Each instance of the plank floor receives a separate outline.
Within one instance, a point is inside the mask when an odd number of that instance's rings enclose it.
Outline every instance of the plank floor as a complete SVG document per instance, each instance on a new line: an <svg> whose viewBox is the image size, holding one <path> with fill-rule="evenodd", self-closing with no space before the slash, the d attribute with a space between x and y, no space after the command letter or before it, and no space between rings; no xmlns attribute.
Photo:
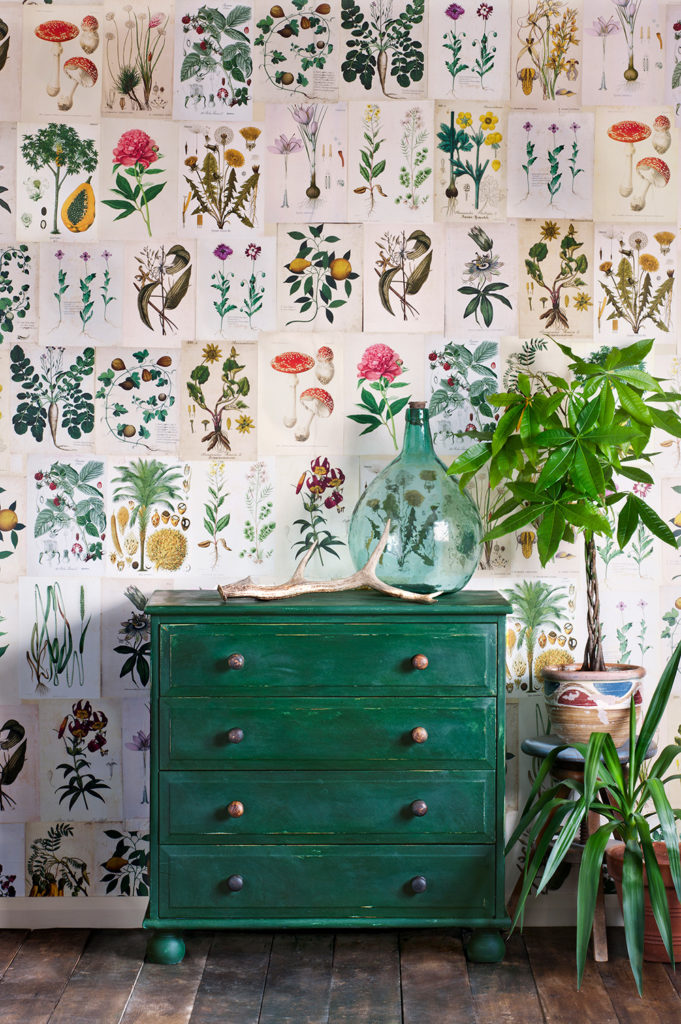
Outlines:
<svg viewBox="0 0 681 1024"><path fill-rule="evenodd" d="M88 930L0 931L0 1021L4 1024L310 1024L632 1024L679 1024L681 1020L681 976L662 964L645 964L643 1000L638 997L630 972L621 928L608 930L610 961L599 965L589 960L580 993L575 990L574 928L545 928L514 935L508 942L505 962L497 965L468 964L458 930L247 932L189 932L186 936L187 954L183 964L167 967L144 963L146 934L139 930Z"/></svg>

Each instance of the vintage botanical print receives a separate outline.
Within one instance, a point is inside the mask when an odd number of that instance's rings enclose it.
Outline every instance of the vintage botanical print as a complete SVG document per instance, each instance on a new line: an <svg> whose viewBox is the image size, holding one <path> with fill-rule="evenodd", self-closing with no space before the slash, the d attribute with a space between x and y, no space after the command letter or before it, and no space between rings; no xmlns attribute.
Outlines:
<svg viewBox="0 0 681 1024"><path fill-rule="evenodd" d="M59 21L52 20L41 5L26 5L23 10L21 106L23 120L41 119L67 120L73 116L95 120L99 115L101 104L102 68L102 50L98 19L80 6L60 3L53 14Z"/></svg>
<svg viewBox="0 0 681 1024"><path fill-rule="evenodd" d="M123 247L112 242L109 249L103 245L43 242L41 246L40 305L40 343L47 345L67 344L76 338L94 343L119 342L123 321L122 297L123 285Z"/></svg>
<svg viewBox="0 0 681 1024"><path fill-rule="evenodd" d="M102 121L100 164L101 207L100 237L118 239L137 240L157 238L160 233L172 230L177 190L177 169L174 157L177 135L176 127L159 119L149 125L149 132L140 127L140 121L108 118Z"/></svg>
<svg viewBox="0 0 681 1024"><path fill-rule="evenodd" d="M184 392L182 399L183 433L183 452L186 458L201 458L208 456L213 459L255 456L256 452L255 442L257 418L257 353L252 346L238 346L222 343L187 343L182 349Z"/></svg>
<svg viewBox="0 0 681 1024"><path fill-rule="evenodd" d="M426 91L425 66L425 0L373 0L368 4L360 0L343 0L341 7L341 59L342 92L352 98L397 97L423 97Z"/></svg>
<svg viewBox="0 0 681 1024"><path fill-rule="evenodd" d="M26 848L27 852L26 871L29 897L86 897L90 895L93 876L92 841L91 826L61 821L45 822L31 822L26 829Z"/></svg>
<svg viewBox="0 0 681 1024"><path fill-rule="evenodd" d="M461 107L441 102L435 105L436 145L436 166L434 206L436 220L461 219L501 219L505 214L507 168L506 163L507 134L505 110L475 103L468 103Z"/></svg>
<svg viewBox="0 0 681 1024"><path fill-rule="evenodd" d="M509 215L525 218L548 216L570 216L574 218L588 218L592 216L593 194L594 128L594 114L582 111L577 115L556 112L550 115L542 113L511 111L509 115L509 150L508 203Z"/></svg>
<svg viewBox="0 0 681 1024"><path fill-rule="evenodd" d="M193 236L228 229L250 239L254 228L262 228L263 221L262 206L261 170L263 157L262 144L262 126L248 122L240 124L204 124L182 125L180 132L179 177L179 229Z"/></svg>
<svg viewBox="0 0 681 1024"><path fill-rule="evenodd" d="M298 454L302 446L328 451L338 439L343 421L343 358L342 338L331 333L321 346L317 337L315 345L287 335L270 335L259 343L259 396L258 407L259 437L265 436L269 446L283 454Z"/></svg>
<svg viewBox="0 0 681 1024"><path fill-rule="evenodd" d="M446 328L451 332L459 329L463 323L470 335L496 333L513 334L517 333L517 274L516 267L517 233L515 224L486 224L458 225L449 228L448 261L447 280L453 285L447 288L446 303Z"/></svg>
<svg viewBox="0 0 681 1024"><path fill-rule="evenodd" d="M102 111L106 113L137 114L140 119L153 115L167 115L172 110L172 26L170 15L164 11L153 12L143 9L127 11L123 7L111 8L105 12L103 51Z"/></svg>
<svg viewBox="0 0 681 1024"><path fill-rule="evenodd" d="M259 93L255 98L278 102L293 98L336 100L338 95L338 15L341 3L337 0L330 4L319 4L305 0L291 0L294 10L286 12L280 5L272 5L266 0L255 0L255 13L256 18L253 57L262 74L259 78Z"/></svg>
<svg viewBox="0 0 681 1024"><path fill-rule="evenodd" d="M495 3L432 3L428 5L429 38L428 55L428 69L429 95L433 97L453 96L470 100L489 98L497 102L507 102L509 91L509 68L510 0L495 0Z"/></svg>
<svg viewBox="0 0 681 1024"><path fill-rule="evenodd" d="M102 573L103 545L106 538L105 477L104 464L101 459L74 458L68 461L33 457L28 462L29 496L29 526L31 542L28 546L29 570L37 575L51 575L70 571Z"/></svg>
<svg viewBox="0 0 681 1024"><path fill-rule="evenodd" d="M433 349L428 355L430 374L430 391L429 406L434 444L438 450L448 454L460 451L467 446L465 436L468 431L493 432L498 415L488 398L497 390L497 375L499 351L498 341L487 340L468 344L448 341L442 349Z"/></svg>
<svg viewBox="0 0 681 1024"><path fill-rule="evenodd" d="M176 393L177 350L150 349L124 350L123 356L116 354L121 350L100 348L97 352L97 389L95 393L97 416L98 439L102 449L114 453L128 451L175 451L178 434L177 398Z"/></svg>
<svg viewBox="0 0 681 1024"><path fill-rule="evenodd" d="M639 0L622 5L614 0L597 0L585 6L584 15L582 73L582 103L586 106L601 104L637 104L654 102L664 94L662 44L664 25L664 8L657 4L645 3Z"/></svg>
<svg viewBox="0 0 681 1024"><path fill-rule="evenodd" d="M581 70L582 12L579 0L572 3L566 0L513 0L512 13L513 33L511 59L511 78L514 103L519 106L537 107L557 101L563 106L577 106L579 101Z"/></svg>
<svg viewBox="0 0 681 1024"><path fill-rule="evenodd" d="M4 702L0 707L0 831L4 831L8 823L27 821L38 814L37 791L39 739L37 706L22 704L11 705Z"/></svg>
<svg viewBox="0 0 681 1024"><path fill-rule="evenodd" d="M94 369L94 349L90 346L81 349L50 346L42 348L24 347L17 344L10 349L10 368L14 398L12 422L18 448L34 452L36 443L58 450L66 451L93 447L94 409L92 389Z"/></svg>
<svg viewBox="0 0 681 1024"><path fill-rule="evenodd" d="M444 310L434 297L439 294L444 272L442 245L443 230L440 225L430 224L426 227L403 226L393 221L392 225L366 225L364 235L365 250L364 281L364 329L369 332L391 330L404 333L409 332L441 331L444 323Z"/></svg>
<svg viewBox="0 0 681 1024"><path fill-rule="evenodd" d="M196 336L201 339L218 341L233 340L256 341L260 332L274 329L276 324L276 239L269 236L254 236L251 241L233 239L231 245L204 237L197 242L197 278Z"/></svg>
<svg viewBox="0 0 681 1024"><path fill-rule="evenodd" d="M140 457L124 463L117 463L111 468L110 491L113 502L113 511L110 517L110 545L108 551L109 568L116 573L134 574L148 572L160 574L189 570L189 549L187 534L191 521L188 512L192 467L150 457Z"/></svg>
<svg viewBox="0 0 681 1024"><path fill-rule="evenodd" d="M290 228L279 224L278 235L279 279L278 292L279 326L297 331L306 330L342 329L351 330L359 327L361 315L361 226L319 223Z"/></svg>
<svg viewBox="0 0 681 1024"><path fill-rule="evenodd" d="M676 300L674 284L678 250L676 226L645 225L640 227L625 225L600 224L595 226L596 329L600 337L611 339L617 344L619 338L650 336L661 338L673 331Z"/></svg>
<svg viewBox="0 0 681 1024"><path fill-rule="evenodd" d="M36 339L37 331L37 303L36 299L38 250L37 246L24 243L0 248L0 345L16 341L31 341Z"/></svg>
<svg viewBox="0 0 681 1024"><path fill-rule="evenodd" d="M252 100L250 85L253 69L251 41L253 37L253 12L251 4L232 3L227 1L203 4L196 0L187 4L177 3L175 10L175 47L174 118L227 118L250 116Z"/></svg>
<svg viewBox="0 0 681 1024"><path fill-rule="evenodd" d="M125 284L124 304L125 308L125 340L128 345L177 345L182 337L192 336L194 327L195 254L193 241L179 242L172 239L162 242L152 242L139 247L133 245L126 247Z"/></svg>
<svg viewBox="0 0 681 1024"><path fill-rule="evenodd" d="M648 221L660 222L669 221L669 194L678 187L678 133L672 107L654 106L636 106L634 120L624 108L598 108L596 112L595 133L595 160L599 170L594 182L594 220L644 223Z"/></svg>
<svg viewBox="0 0 681 1024"><path fill-rule="evenodd" d="M592 319L594 302L592 254L593 242L593 224L586 222L577 222L547 219L543 222L521 222L518 233L519 253L524 262L524 272L520 276L519 299L519 329L522 337L545 333L591 338L593 331Z"/></svg>

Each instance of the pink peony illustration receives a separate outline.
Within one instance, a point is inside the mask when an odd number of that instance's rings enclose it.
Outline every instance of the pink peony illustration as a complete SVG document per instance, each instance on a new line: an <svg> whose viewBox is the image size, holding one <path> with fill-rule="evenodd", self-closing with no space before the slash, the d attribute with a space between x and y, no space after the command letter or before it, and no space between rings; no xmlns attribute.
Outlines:
<svg viewBox="0 0 681 1024"><path fill-rule="evenodd" d="M132 167L139 162L145 169L158 159L158 147L155 141L146 133L138 129L133 129L123 133L113 151L114 162L127 167Z"/></svg>
<svg viewBox="0 0 681 1024"><path fill-rule="evenodd" d="M387 379L391 384L403 371L403 361L395 351L387 345L379 343L370 346L366 349L358 365L358 377L371 381L375 381L382 377Z"/></svg>

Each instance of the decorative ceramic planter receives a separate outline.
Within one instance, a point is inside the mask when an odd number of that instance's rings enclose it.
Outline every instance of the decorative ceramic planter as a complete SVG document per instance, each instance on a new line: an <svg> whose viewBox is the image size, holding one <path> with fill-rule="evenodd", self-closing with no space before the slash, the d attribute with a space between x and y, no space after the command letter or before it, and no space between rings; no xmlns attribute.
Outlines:
<svg viewBox="0 0 681 1024"><path fill-rule="evenodd" d="M681 904L676 895L669 867L666 845L659 841L653 844L665 887L670 913L672 937L675 961L681 960ZM645 899L644 944L644 961L670 962L654 918L647 885L647 878L644 865ZM615 883L621 906L622 900L622 882L624 843L619 843L606 851L606 859L608 871Z"/></svg>
<svg viewBox="0 0 681 1024"><path fill-rule="evenodd" d="M566 743L587 742L593 732L610 732L617 747L623 745L629 738L629 709L631 696L634 695L639 719L642 697L640 690L645 673L643 667L621 664L608 665L606 672L585 672L577 665L556 667L546 666L543 671L544 691L547 709L551 720L551 733Z"/></svg>

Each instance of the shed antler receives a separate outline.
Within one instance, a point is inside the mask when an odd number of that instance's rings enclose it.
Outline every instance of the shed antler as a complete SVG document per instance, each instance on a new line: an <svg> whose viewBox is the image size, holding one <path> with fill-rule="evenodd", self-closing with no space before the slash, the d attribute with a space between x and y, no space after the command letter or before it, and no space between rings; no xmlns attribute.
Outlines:
<svg viewBox="0 0 681 1024"><path fill-rule="evenodd" d="M316 544L306 553L297 566L291 579L283 583L270 586L259 586L249 577L228 585L218 585L217 589L224 600L242 597L263 600L272 600L312 593L338 592L365 587L405 600L420 603L433 603L442 591L427 594L415 593L392 586L379 580L376 574L376 568L386 546L392 521L388 520L378 543L365 565L350 576L335 580L319 581L307 581L304 577L305 568L316 549Z"/></svg>

